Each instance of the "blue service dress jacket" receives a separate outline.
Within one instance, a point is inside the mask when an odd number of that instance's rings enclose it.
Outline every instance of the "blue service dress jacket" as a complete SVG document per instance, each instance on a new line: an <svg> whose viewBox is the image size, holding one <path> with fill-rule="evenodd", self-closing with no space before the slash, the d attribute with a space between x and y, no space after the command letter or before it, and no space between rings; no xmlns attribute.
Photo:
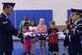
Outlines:
<svg viewBox="0 0 82 55"><path fill-rule="evenodd" d="M82 19L81 19L76 22L75 23L73 27L70 31L70 36L69 40L70 38L69 43L69 52L71 52L75 53L73 52L78 53L82 53L82 45L81 41L82 35Z"/></svg>
<svg viewBox="0 0 82 55"><path fill-rule="evenodd" d="M12 51L13 49L13 44L12 35L17 36L17 34L20 39L22 37L22 33L19 33L18 30L15 29L8 18L2 13L1 12L0 19L0 51Z"/></svg>

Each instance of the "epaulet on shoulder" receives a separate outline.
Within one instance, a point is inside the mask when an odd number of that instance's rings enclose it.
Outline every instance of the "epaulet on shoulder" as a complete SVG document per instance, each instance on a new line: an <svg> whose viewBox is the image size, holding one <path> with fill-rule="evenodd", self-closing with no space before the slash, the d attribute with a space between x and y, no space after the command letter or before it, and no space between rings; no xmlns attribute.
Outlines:
<svg viewBox="0 0 82 55"><path fill-rule="evenodd" d="M82 21L82 19L81 17L79 21Z"/></svg>
<svg viewBox="0 0 82 55"><path fill-rule="evenodd" d="M82 19L81 19L76 23L78 24L82 24Z"/></svg>

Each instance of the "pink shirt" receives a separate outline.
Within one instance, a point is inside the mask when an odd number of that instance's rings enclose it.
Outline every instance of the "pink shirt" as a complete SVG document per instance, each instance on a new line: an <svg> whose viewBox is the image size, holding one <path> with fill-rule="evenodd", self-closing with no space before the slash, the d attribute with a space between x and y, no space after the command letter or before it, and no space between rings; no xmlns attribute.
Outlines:
<svg viewBox="0 0 82 55"><path fill-rule="evenodd" d="M46 29L46 25L38 25L37 28L39 32L41 32L45 30Z"/></svg>

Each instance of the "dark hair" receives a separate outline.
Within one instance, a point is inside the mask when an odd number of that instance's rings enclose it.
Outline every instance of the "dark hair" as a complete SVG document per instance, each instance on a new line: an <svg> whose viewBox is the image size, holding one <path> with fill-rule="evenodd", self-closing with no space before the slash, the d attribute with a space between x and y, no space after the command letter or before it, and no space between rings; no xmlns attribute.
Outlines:
<svg viewBox="0 0 82 55"><path fill-rule="evenodd" d="M79 15L81 19L82 16L82 13L78 13L75 15Z"/></svg>
<svg viewBox="0 0 82 55"><path fill-rule="evenodd" d="M65 23L68 25L66 27L69 31L70 27L70 25L71 24L67 24L67 22L69 23L69 21L67 21Z"/></svg>
<svg viewBox="0 0 82 55"><path fill-rule="evenodd" d="M70 25L73 24L74 24L74 23L72 19L70 19Z"/></svg>
<svg viewBox="0 0 82 55"><path fill-rule="evenodd" d="M24 25L25 26L28 24L29 27L29 22L25 22Z"/></svg>
<svg viewBox="0 0 82 55"><path fill-rule="evenodd" d="M78 12L74 14L79 15L80 15Z"/></svg>
<svg viewBox="0 0 82 55"><path fill-rule="evenodd" d="M68 24L67 27L68 31L70 28L70 24Z"/></svg>
<svg viewBox="0 0 82 55"><path fill-rule="evenodd" d="M71 13L71 16L78 15L80 16L81 15L77 12L73 12L75 13Z"/></svg>
<svg viewBox="0 0 82 55"><path fill-rule="evenodd" d="M4 7L3 5L3 10L6 8L10 8L10 7L5 5Z"/></svg>
<svg viewBox="0 0 82 55"><path fill-rule="evenodd" d="M70 21L66 21L65 23L69 22Z"/></svg>
<svg viewBox="0 0 82 55"><path fill-rule="evenodd" d="M30 26L32 26L31 23L34 22L35 23L34 27L35 25L36 27L36 22L35 21L31 21L30 24Z"/></svg>

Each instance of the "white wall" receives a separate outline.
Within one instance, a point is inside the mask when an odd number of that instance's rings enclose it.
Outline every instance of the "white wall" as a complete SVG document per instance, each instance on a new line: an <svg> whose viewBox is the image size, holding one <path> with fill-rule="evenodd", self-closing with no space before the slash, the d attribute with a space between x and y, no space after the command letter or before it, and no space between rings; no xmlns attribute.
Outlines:
<svg viewBox="0 0 82 55"><path fill-rule="evenodd" d="M53 11L53 20L55 20L57 25L64 25L64 23L67 19L67 9L74 8L78 9L82 9L82 0L0 0L0 8L0 12L2 12L2 4L1 3L4 2L15 2L16 4L15 8L13 9L18 10L23 10L21 9L26 10L31 10L29 9L33 10L36 9L34 10L44 9L48 9L46 10L52 9Z"/></svg>

